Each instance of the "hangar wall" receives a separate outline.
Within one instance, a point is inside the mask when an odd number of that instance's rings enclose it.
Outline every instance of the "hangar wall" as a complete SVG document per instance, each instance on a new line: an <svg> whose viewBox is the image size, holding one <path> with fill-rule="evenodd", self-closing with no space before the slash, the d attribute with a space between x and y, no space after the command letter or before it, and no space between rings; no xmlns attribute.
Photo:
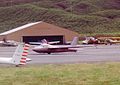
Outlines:
<svg viewBox="0 0 120 85"><path fill-rule="evenodd" d="M75 32L62 28L51 24L40 21L42 22L39 23L31 26L17 31L4 35L0 35L0 37L1 41L4 37L8 40L11 40L20 41L18 42L23 41L22 37L25 36L50 36L57 35L61 35L65 37L65 40L70 41L74 38L72 37L79 36L79 34Z"/></svg>

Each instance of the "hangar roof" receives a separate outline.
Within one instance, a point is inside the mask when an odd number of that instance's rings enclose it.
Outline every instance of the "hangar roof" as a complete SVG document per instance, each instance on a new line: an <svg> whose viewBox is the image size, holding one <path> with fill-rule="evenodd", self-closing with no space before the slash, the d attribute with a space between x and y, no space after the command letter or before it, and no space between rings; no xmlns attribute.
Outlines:
<svg viewBox="0 0 120 85"><path fill-rule="evenodd" d="M0 35L5 35L18 31L26 28L37 24L43 22L41 21L38 22L30 23L16 28L2 33L0 33Z"/></svg>

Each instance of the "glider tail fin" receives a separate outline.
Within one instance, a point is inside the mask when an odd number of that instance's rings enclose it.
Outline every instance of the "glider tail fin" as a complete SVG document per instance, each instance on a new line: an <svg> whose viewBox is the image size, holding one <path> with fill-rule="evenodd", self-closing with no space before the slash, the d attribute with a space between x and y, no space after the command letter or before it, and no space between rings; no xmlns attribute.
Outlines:
<svg viewBox="0 0 120 85"><path fill-rule="evenodd" d="M15 53L13 55L12 60L13 64L18 65L22 65L26 64L27 54L28 56L29 45L27 44L20 43L22 44L19 44L15 51Z"/></svg>
<svg viewBox="0 0 120 85"><path fill-rule="evenodd" d="M44 43L48 44L48 41L45 39L41 40L42 43Z"/></svg>
<svg viewBox="0 0 120 85"><path fill-rule="evenodd" d="M71 41L71 45L77 45L78 43L78 37L74 37L72 43Z"/></svg>

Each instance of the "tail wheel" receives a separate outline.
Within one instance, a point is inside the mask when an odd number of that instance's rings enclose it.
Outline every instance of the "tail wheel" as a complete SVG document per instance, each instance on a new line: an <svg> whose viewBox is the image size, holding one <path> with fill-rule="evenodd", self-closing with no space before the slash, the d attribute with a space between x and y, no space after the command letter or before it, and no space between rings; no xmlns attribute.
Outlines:
<svg viewBox="0 0 120 85"><path fill-rule="evenodd" d="M48 54L51 54L51 52L48 52Z"/></svg>

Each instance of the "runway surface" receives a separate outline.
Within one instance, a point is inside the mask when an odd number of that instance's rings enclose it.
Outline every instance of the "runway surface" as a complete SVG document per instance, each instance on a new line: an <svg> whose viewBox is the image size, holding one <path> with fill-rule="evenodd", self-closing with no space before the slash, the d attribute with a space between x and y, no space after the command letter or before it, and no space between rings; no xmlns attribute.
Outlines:
<svg viewBox="0 0 120 85"><path fill-rule="evenodd" d="M31 64L55 64L70 63L84 63L82 62L87 63L102 62L112 62L110 61L117 62L115 61L119 62L120 60L120 45L100 45L98 46L96 47L98 48L92 47L78 48L78 51L76 52L59 53L46 54L44 53L40 54L32 51L32 48L30 49L28 57L32 59L32 61L28 63ZM15 47L0 47L0 57L11 57L13 54L15 50Z"/></svg>

